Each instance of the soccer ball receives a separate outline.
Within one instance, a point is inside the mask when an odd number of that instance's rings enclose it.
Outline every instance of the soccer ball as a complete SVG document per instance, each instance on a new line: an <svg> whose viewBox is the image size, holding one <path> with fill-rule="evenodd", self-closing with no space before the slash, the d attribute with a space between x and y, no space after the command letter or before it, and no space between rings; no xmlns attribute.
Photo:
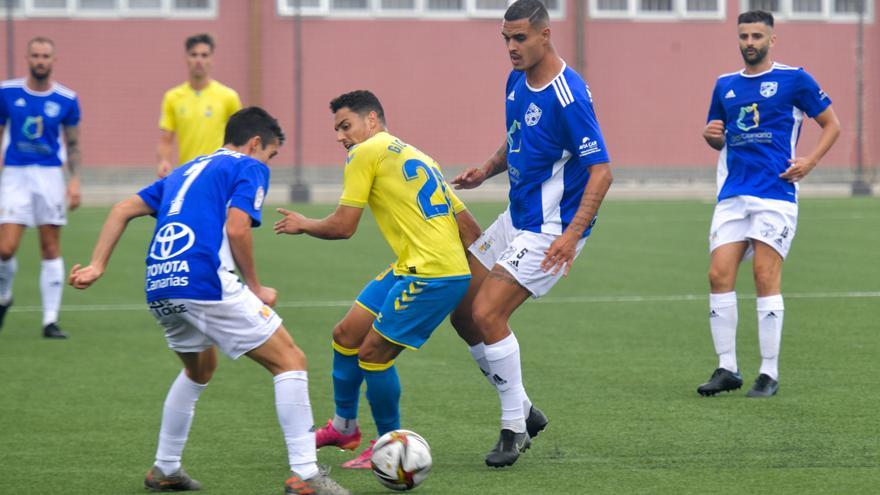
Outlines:
<svg viewBox="0 0 880 495"><path fill-rule="evenodd" d="M411 490L423 482L432 468L432 459L430 447L425 439L414 432L402 429L389 432L381 436L374 444L371 459L372 472L383 485L394 490L401 491Z"/></svg>

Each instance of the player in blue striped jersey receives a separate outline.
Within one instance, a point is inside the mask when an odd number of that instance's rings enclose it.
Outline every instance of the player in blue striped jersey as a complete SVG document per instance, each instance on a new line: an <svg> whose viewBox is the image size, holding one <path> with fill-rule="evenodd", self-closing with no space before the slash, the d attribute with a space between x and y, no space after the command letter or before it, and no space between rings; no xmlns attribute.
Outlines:
<svg viewBox="0 0 880 495"><path fill-rule="evenodd" d="M36 227L39 233L42 257L40 283L43 306L43 336L49 338L66 338L67 334L60 330L57 323L63 288L64 269L60 245L60 230L67 220L67 210L76 209L80 202L79 165L80 161L79 132L80 109L76 93L51 79L52 67L56 58L54 42L48 38L36 37L29 41L27 48L28 77L4 81L0 86L0 134L4 135L2 152L3 168L0 178L0 328L12 300L12 288L17 269L16 253L26 227ZM66 182L62 166L66 163L70 177Z"/></svg>
<svg viewBox="0 0 880 495"><path fill-rule="evenodd" d="M776 41L773 15L762 11L749 11L738 17L739 45L745 65L742 71L723 75L717 79L703 135L709 145L720 152L717 177L718 197L710 231L710 326L719 365L707 383L698 386L697 393L707 396L740 388L743 382L736 362L735 343L737 321L736 276L740 262L754 256L754 278L756 286L759 340L762 360L760 370L748 397L770 397L778 391L778 360L784 311L781 284L782 265L796 232L798 211L797 198L798 184L818 163L839 136L840 126L828 96L804 69L773 62L768 53ZM823 128L818 143L808 155L797 157L795 150L805 115L814 119Z"/></svg>
<svg viewBox="0 0 880 495"><path fill-rule="evenodd" d="M500 439L486 458L487 465L498 467L512 465L548 420L533 407L523 387L518 343L508 325L512 313L530 297L542 297L569 270L591 232L600 205L612 181L608 153L594 112L590 91L583 79L560 58L553 47L547 10L539 0L517 0L505 12L502 33L513 68L506 85L506 139L496 153L480 167L468 169L452 181L458 188L473 189L490 177L506 171L510 182L509 206L469 249L472 256L472 285L480 286L474 297L470 292L464 302L472 301L471 315L475 324L475 335L467 335L460 324L455 327L470 346L471 354L499 393L502 410ZM463 317L460 307L453 316L454 321Z"/></svg>

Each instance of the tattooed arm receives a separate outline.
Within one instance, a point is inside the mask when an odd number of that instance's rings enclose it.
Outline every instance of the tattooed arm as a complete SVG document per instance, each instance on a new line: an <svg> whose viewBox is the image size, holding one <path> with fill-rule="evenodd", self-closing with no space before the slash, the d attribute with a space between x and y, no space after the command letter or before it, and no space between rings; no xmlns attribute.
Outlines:
<svg viewBox="0 0 880 495"><path fill-rule="evenodd" d="M65 142L67 150L67 159L66 164L69 176L68 178L67 191L68 208L72 210L76 209L81 203L81 197L79 171L79 166L81 162L81 155L79 143L79 128L76 126L64 126L64 132Z"/></svg>
<svg viewBox="0 0 880 495"><path fill-rule="evenodd" d="M598 210L613 180L609 164L605 163L594 165L590 168L590 177L586 186L580 203L574 217L564 232L550 246L541 265L542 269L547 272L552 270L555 275L560 269L564 269L563 274L567 276L576 252L576 247L584 232L590 225Z"/></svg>

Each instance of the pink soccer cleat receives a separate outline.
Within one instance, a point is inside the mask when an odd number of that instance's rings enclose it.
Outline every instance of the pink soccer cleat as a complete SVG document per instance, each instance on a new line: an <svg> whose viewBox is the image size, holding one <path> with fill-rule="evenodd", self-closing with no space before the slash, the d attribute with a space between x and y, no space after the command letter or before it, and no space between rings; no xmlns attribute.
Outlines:
<svg viewBox="0 0 880 495"><path fill-rule="evenodd" d="M319 429L315 432L316 444L316 448L320 448L326 446L335 446L344 450L354 450L359 446L361 439L361 433L358 427L351 435L344 435L337 431L332 425L332 419L329 419L326 426Z"/></svg>
<svg viewBox="0 0 880 495"><path fill-rule="evenodd" d="M343 468L350 469L371 469L372 449L377 440L370 440L370 446L361 452L356 458L346 462L341 465Z"/></svg>

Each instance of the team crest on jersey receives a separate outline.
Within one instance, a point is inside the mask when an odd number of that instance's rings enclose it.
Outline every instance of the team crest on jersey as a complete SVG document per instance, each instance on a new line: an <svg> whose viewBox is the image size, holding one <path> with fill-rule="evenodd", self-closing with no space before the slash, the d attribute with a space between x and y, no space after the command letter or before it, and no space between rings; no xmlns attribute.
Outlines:
<svg viewBox="0 0 880 495"><path fill-rule="evenodd" d="M211 107L210 105L206 107L204 115L206 116L204 117L211 117L213 112Z"/></svg>
<svg viewBox="0 0 880 495"><path fill-rule="evenodd" d="M758 109L758 104L755 103L751 105L741 107L737 121L737 127L744 132L759 127L760 119L760 115Z"/></svg>
<svg viewBox="0 0 880 495"><path fill-rule="evenodd" d="M152 245L150 251L150 258L161 261L171 259L185 252L192 247L195 242L195 235L191 228L184 224L176 222L172 222L165 225L157 231Z"/></svg>
<svg viewBox="0 0 880 495"><path fill-rule="evenodd" d="M60 113L61 107L58 103L51 101L46 101L44 105L44 111L45 115L51 118L57 117Z"/></svg>
<svg viewBox="0 0 880 495"><path fill-rule="evenodd" d="M767 82L762 82L760 88L760 94L766 98L774 96L777 92L778 86L778 82L772 81Z"/></svg>
<svg viewBox="0 0 880 495"><path fill-rule="evenodd" d="M263 203L265 196L265 192L262 186L257 188L254 204L254 209L259 210Z"/></svg>
<svg viewBox="0 0 880 495"><path fill-rule="evenodd" d="M29 139L33 140L38 139L43 135L43 116L28 116L22 126L22 134Z"/></svg>
<svg viewBox="0 0 880 495"><path fill-rule="evenodd" d="M521 125L518 121L514 120L510 126L507 133L508 153L515 153L520 151L521 147L521 133L519 132L521 129Z"/></svg>
<svg viewBox="0 0 880 495"><path fill-rule="evenodd" d="M533 126L539 123L542 114L542 110L538 106L531 102L525 114L524 120L527 126Z"/></svg>

